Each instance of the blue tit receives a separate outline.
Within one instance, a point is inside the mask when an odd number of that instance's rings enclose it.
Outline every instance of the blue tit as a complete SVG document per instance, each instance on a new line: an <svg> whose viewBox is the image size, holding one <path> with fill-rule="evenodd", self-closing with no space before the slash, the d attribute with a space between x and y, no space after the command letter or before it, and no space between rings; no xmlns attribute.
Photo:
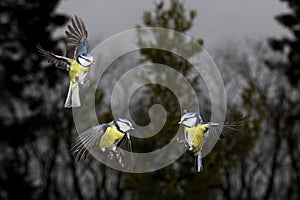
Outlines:
<svg viewBox="0 0 300 200"><path fill-rule="evenodd" d="M65 103L64 107L68 108L73 107L78 107L81 105L80 101L79 92L79 88L78 83L82 84L87 81L85 79L89 70L91 65L94 64L94 59L92 55L88 53L87 48L87 32L86 27L82 19L76 15L71 21L72 24L68 25L68 30L65 32L67 36L66 44L67 48L67 56L60 56L48 51L43 50L39 45L38 50L43 57L49 62L53 63L57 67L69 71L69 78L70 80L68 94Z"/></svg>
<svg viewBox="0 0 300 200"><path fill-rule="evenodd" d="M75 157L78 161L82 158L85 159L88 153L88 151L94 149L104 151L111 151L116 152L118 146L126 151L132 152L132 146L129 131L134 129L130 121L120 118L109 123L100 124L87 130L81 134L77 137L72 145L71 150L74 153ZM133 168L127 165L132 165L133 161L131 156L129 163L124 163L129 161L121 157L120 158L119 163L128 167Z"/></svg>
<svg viewBox="0 0 300 200"><path fill-rule="evenodd" d="M187 143L189 147L189 151L193 153L195 157L195 167L198 172L203 171L202 152L207 150L209 145L205 144L211 142L208 137L218 137L217 139L223 138L227 134L237 131L237 128L245 118L242 118L234 122L226 123L203 122L201 116L197 113L191 112L187 112L185 109L185 114L181 118L179 124L183 124L185 126L184 131L184 136Z"/></svg>

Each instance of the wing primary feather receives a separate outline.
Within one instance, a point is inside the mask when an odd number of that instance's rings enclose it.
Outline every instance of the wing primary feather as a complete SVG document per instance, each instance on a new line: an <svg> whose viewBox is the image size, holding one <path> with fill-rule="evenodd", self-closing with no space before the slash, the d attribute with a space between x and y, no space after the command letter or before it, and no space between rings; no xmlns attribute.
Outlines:
<svg viewBox="0 0 300 200"><path fill-rule="evenodd" d="M75 15L75 19L74 22L77 29L80 35L84 35L84 32L82 27L81 24L82 21L80 17L79 19L79 17Z"/></svg>
<svg viewBox="0 0 300 200"><path fill-rule="evenodd" d="M101 125L99 126L93 127L89 129L77 137L74 141L71 147L71 150L73 154L74 154L77 161L79 161L82 157L85 159L87 155L89 149L96 147L96 144L99 140L103 133L102 127L104 127Z"/></svg>
<svg viewBox="0 0 300 200"><path fill-rule="evenodd" d="M87 135L86 137L82 136L82 137L80 136L75 140L71 148L71 150L75 150L79 148L79 147L83 145L83 147L86 143L86 141L87 141L93 136L91 135Z"/></svg>
<svg viewBox="0 0 300 200"><path fill-rule="evenodd" d="M133 151L132 150L131 147L131 142L130 138L128 138L125 134L124 136L121 140L117 145L119 147L129 152Z"/></svg>
<svg viewBox="0 0 300 200"><path fill-rule="evenodd" d="M226 122L224 123L222 132L220 136L220 138L223 138L232 133L239 132L239 128L242 124L248 117L249 116L242 116L241 114L240 119L239 117L236 121L230 122Z"/></svg>
<svg viewBox="0 0 300 200"><path fill-rule="evenodd" d="M73 29L78 36L82 35L82 31L81 31L79 26L78 23L78 16L75 15L72 19L71 21L71 25L73 28Z"/></svg>
<svg viewBox="0 0 300 200"><path fill-rule="evenodd" d="M68 24L68 29L70 30L65 31L66 34L68 38L68 40L73 39L77 40L76 41L80 40L80 36L77 34L76 33L74 29L69 25Z"/></svg>
<svg viewBox="0 0 300 200"><path fill-rule="evenodd" d="M55 55L55 54L49 51L44 50L38 43L37 48L37 50L41 56L42 56L49 62L54 64L57 68L64 69L68 71L69 71L71 59L67 58L67 57Z"/></svg>
<svg viewBox="0 0 300 200"><path fill-rule="evenodd" d="M97 129L93 130L94 128L94 127L90 129L89 129L77 137L74 141L72 146L77 147L75 146L81 143L85 143L86 140L89 140L90 136L91 138L96 131L97 133Z"/></svg>
<svg viewBox="0 0 300 200"><path fill-rule="evenodd" d="M85 142L80 144L78 147L77 151L74 153L78 153L75 156L77 159L78 162L82 157L82 155L85 159L87 152L88 154L88 149L89 149L94 146L90 146L90 144L94 141L91 139L90 140L86 140ZM93 137L89 137L91 138Z"/></svg>
<svg viewBox="0 0 300 200"><path fill-rule="evenodd" d="M76 58L78 55L82 53L86 53L87 49L86 40L87 36L87 32L86 27L82 19L76 15L71 19L71 23L67 26L67 31L65 31L65 32L67 36L67 53L68 57Z"/></svg>
<svg viewBox="0 0 300 200"><path fill-rule="evenodd" d="M81 17L75 16L75 20L76 18L77 25L82 35L85 35L83 36L87 37L87 32L85 24L82 19Z"/></svg>
<svg viewBox="0 0 300 200"><path fill-rule="evenodd" d="M83 160L85 160L88 153L88 150L91 148L97 146L95 145L96 137L94 137L98 134L94 134L92 138L90 140L86 141L85 145L82 147L82 153L80 157L79 159L78 157L78 162L83 156Z"/></svg>
<svg viewBox="0 0 300 200"><path fill-rule="evenodd" d="M242 124L242 123L247 117L247 116L245 117L241 116L240 118L235 121L231 122L220 123L216 123L212 122L208 123L211 127L211 135L215 136L215 133L218 132L220 132L216 135L218 135L218 137L222 139L223 138L228 135L232 133L240 131L238 129Z"/></svg>

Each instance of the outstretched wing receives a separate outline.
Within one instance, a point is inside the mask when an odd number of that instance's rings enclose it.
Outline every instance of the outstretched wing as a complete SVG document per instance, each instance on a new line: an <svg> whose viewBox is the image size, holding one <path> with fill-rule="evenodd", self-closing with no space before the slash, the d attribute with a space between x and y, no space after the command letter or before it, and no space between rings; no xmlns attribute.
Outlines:
<svg viewBox="0 0 300 200"><path fill-rule="evenodd" d="M242 117L242 115L239 119L233 122L217 123L209 122L210 128L205 135L205 140L201 150L202 154L202 157L206 156L212 149L218 140L223 138L233 133L237 133L239 130L239 128L242 123L247 117Z"/></svg>
<svg viewBox="0 0 300 200"><path fill-rule="evenodd" d="M133 169L134 161L133 163L132 146L130 136L127 132L117 145L117 147L118 147L126 151L126 152L121 151L116 153L119 154L119 159L118 157L119 162L123 167L127 168L131 171Z"/></svg>
<svg viewBox="0 0 300 200"><path fill-rule="evenodd" d="M37 45L37 50L47 61L52 63L58 68L64 69L68 71L69 71L70 67L70 65L71 59L70 59L66 57L56 55L51 52L44 50L41 46Z"/></svg>
<svg viewBox="0 0 300 200"><path fill-rule="evenodd" d="M131 141L129 134L126 134L120 141L117 145L119 147L129 152L133 151L132 150L132 146Z"/></svg>
<svg viewBox="0 0 300 200"><path fill-rule="evenodd" d="M88 35L85 24L81 18L75 15L73 19L72 17L71 23L72 24L68 25L68 30L66 31L65 32L67 36L67 57L71 58L75 58L79 55L85 53L87 53L87 35Z"/></svg>
<svg viewBox="0 0 300 200"><path fill-rule="evenodd" d="M221 134L219 135L220 139L221 139L233 133L235 133L239 132L239 128L242 124L248 117L249 116L244 116L240 115L242 116L237 120L232 122L225 122L222 126L223 129L222 130Z"/></svg>
<svg viewBox="0 0 300 200"><path fill-rule="evenodd" d="M102 125L98 125L87 130L78 136L73 143L71 147L71 150L78 162L83 156L83 159L86 159L87 154L89 150L96 147L100 140L107 127L107 125L105 124L100 124Z"/></svg>

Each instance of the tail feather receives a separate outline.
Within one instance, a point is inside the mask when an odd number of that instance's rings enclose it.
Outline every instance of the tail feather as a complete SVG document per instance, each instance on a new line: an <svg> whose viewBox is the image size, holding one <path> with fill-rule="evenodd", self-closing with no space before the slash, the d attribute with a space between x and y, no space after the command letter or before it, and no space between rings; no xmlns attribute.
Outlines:
<svg viewBox="0 0 300 200"><path fill-rule="evenodd" d="M80 101L79 92L79 88L78 84L71 84L70 82L70 84L67 97L65 103L64 107L66 108L75 107L79 107L81 105Z"/></svg>
<svg viewBox="0 0 300 200"><path fill-rule="evenodd" d="M203 166L202 157L201 159L201 154L197 155L195 157L195 167L198 172L203 171L204 167Z"/></svg>

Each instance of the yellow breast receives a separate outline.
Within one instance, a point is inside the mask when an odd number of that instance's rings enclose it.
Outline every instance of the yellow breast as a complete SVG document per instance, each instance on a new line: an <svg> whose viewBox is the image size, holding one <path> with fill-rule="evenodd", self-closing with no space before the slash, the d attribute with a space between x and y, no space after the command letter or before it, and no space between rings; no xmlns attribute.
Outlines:
<svg viewBox="0 0 300 200"><path fill-rule="evenodd" d="M81 77L84 73L85 72L89 70L89 67L85 67L81 65L76 61L72 61L70 64L70 69L69 73L70 81L73 83L75 83L76 77Z"/></svg>
<svg viewBox="0 0 300 200"><path fill-rule="evenodd" d="M186 127L185 130L188 135L188 136L190 139L190 141L188 141L190 147L194 147L193 148L192 152L193 151L195 155L199 154L202 146L204 142L204 133L207 129L208 128L204 126L200 124L197 126L195 126L190 128Z"/></svg>
<svg viewBox="0 0 300 200"><path fill-rule="evenodd" d="M103 135L100 140L99 144L99 148L104 149L111 148L117 144L123 137L125 134L119 131L116 126L111 126L109 127L108 127Z"/></svg>

